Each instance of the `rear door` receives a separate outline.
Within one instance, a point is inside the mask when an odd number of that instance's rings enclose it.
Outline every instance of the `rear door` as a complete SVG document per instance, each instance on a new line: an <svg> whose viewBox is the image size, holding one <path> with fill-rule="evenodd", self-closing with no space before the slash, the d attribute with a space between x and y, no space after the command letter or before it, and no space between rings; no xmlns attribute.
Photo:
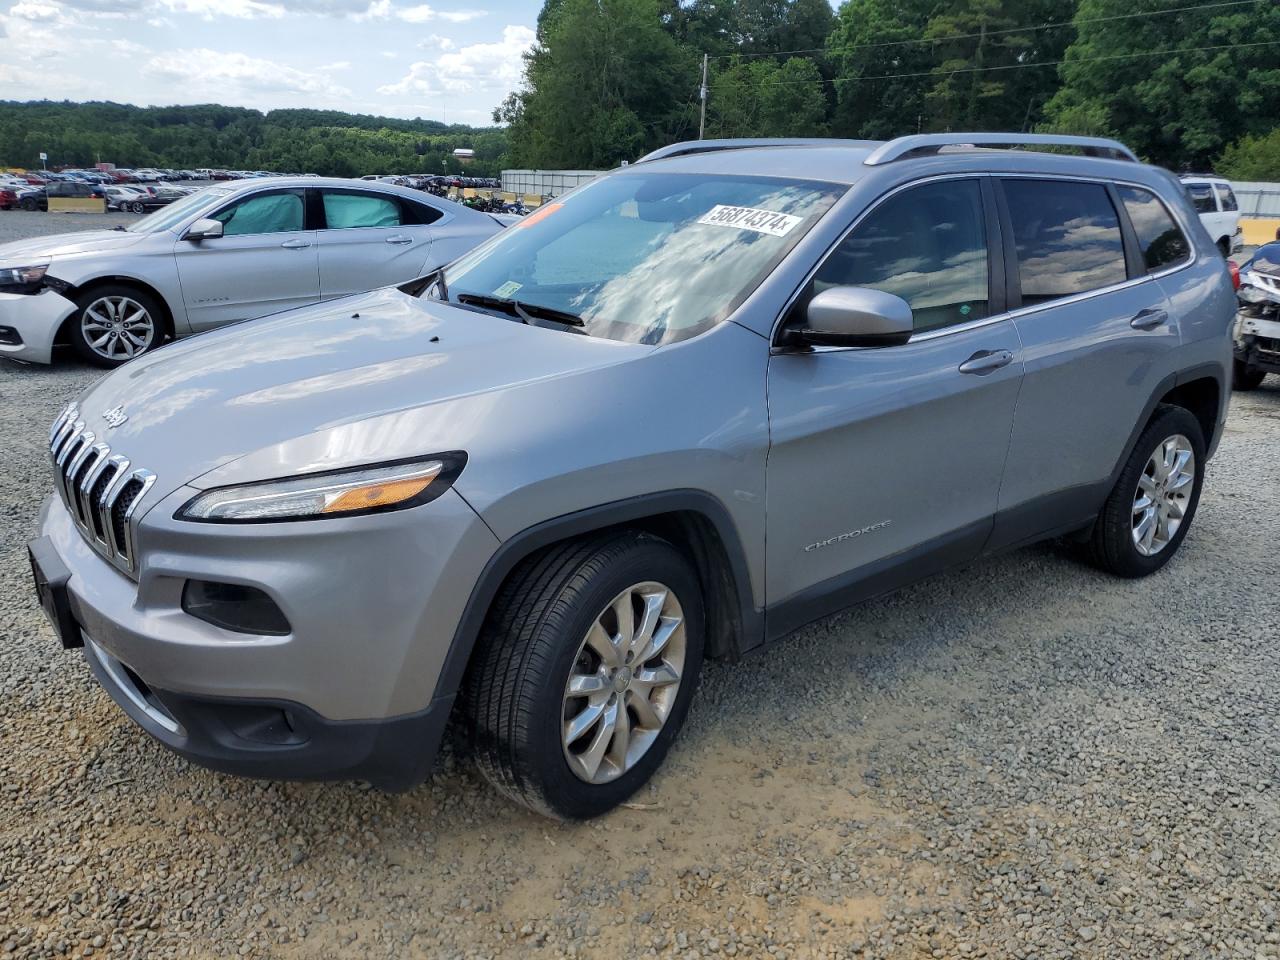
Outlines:
<svg viewBox="0 0 1280 960"><path fill-rule="evenodd" d="M410 280L421 275L428 260L432 241L431 221L439 219L438 212L393 194L369 190L324 188L319 191L321 226L318 236L320 288L322 298L326 300Z"/></svg>
<svg viewBox="0 0 1280 960"><path fill-rule="evenodd" d="M320 300L315 231L306 229L304 189L269 189L233 200L210 217L224 223L223 237L195 242L179 239L174 250L191 332L196 332L239 320L258 317Z"/></svg>
<svg viewBox="0 0 1280 960"><path fill-rule="evenodd" d="M1112 474L1144 416L1148 401L1174 367L1181 334L1165 294L1155 278L1164 268L1148 269L1118 189L1102 181L1005 177L1000 180L1014 322L1024 348L1024 378L1015 414L1009 458L992 547L1003 547L1092 517L1109 490Z"/></svg>

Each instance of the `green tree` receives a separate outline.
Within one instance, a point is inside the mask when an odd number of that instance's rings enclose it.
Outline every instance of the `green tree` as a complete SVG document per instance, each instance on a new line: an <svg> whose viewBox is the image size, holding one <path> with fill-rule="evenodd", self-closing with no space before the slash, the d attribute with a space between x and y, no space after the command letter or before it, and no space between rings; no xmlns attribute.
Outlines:
<svg viewBox="0 0 1280 960"><path fill-rule="evenodd" d="M1214 167L1217 172L1236 180L1280 182L1280 126L1266 134L1261 136L1247 135L1239 141L1228 146Z"/></svg>
<svg viewBox="0 0 1280 960"><path fill-rule="evenodd" d="M525 88L507 99L494 117L509 124L512 162L535 167L586 168L609 167L696 131L694 106L698 81L695 55L676 41L663 24L659 0L555 0L540 16L538 43L526 57Z"/></svg>
<svg viewBox="0 0 1280 960"><path fill-rule="evenodd" d="M737 62L717 74L712 81L709 99L708 135L718 137L783 137L822 136L826 131L826 103L818 69L812 60L795 56L781 63L765 58Z"/></svg>
<svg viewBox="0 0 1280 960"><path fill-rule="evenodd" d="M1203 168L1241 136L1263 136L1273 128L1280 113L1280 25L1280 5L1266 3L1169 13L1165 0L1080 0L1076 18L1078 37L1067 52L1060 74L1062 85L1049 104L1047 128L1065 132L1113 132L1146 159L1173 168Z"/></svg>

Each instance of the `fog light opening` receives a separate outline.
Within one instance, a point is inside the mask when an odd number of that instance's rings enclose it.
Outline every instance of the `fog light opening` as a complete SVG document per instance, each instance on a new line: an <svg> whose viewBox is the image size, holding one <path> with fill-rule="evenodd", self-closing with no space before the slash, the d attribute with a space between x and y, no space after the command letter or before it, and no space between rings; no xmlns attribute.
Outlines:
<svg viewBox="0 0 1280 960"><path fill-rule="evenodd" d="M258 635L281 636L291 634L291 626L278 605L262 590L253 586L189 579L184 586L182 596L182 609L188 614L210 624L233 632Z"/></svg>

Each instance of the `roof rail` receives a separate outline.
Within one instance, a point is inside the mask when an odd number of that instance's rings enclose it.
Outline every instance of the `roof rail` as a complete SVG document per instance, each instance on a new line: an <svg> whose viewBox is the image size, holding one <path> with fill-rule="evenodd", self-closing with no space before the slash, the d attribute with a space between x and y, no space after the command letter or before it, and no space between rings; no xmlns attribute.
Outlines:
<svg viewBox="0 0 1280 960"><path fill-rule="evenodd" d="M1113 139L1050 134L1001 133L940 133L911 135L897 138L878 147L864 160L864 164L874 166L912 157L933 155L950 146L998 147L1019 145L1038 146L1062 146L1079 148L1086 156L1103 157L1138 162L1137 158L1129 148Z"/></svg>
<svg viewBox="0 0 1280 960"><path fill-rule="evenodd" d="M808 146L817 147L856 147L867 148L879 146L879 142L853 139L821 138L729 138L725 139L709 139L679 142L655 149L634 162L639 163L674 157L717 151L755 148Z"/></svg>

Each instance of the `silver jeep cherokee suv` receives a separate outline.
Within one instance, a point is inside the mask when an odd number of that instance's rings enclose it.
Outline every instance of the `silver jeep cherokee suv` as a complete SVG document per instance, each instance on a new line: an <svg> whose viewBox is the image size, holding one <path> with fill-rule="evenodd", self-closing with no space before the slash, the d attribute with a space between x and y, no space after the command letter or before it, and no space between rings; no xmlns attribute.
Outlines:
<svg viewBox="0 0 1280 960"><path fill-rule="evenodd" d="M127 364L88 389L53 425L50 441L56 491L31 552L40 597L65 646L80 647L101 684L140 726L173 750L213 769L268 777L365 778L389 790L413 785L429 773L447 718L456 714L490 780L512 798L555 817L587 818L619 803L653 775L686 717L704 657L736 659L822 616L982 554L1069 534L1105 569L1127 578L1151 574L1168 562L1187 533L1227 411L1235 301L1227 268L1175 178L1109 140L959 133L889 141L708 141L671 146L577 189L428 278L207 334ZM1084 156L994 147L1075 146Z"/></svg>

